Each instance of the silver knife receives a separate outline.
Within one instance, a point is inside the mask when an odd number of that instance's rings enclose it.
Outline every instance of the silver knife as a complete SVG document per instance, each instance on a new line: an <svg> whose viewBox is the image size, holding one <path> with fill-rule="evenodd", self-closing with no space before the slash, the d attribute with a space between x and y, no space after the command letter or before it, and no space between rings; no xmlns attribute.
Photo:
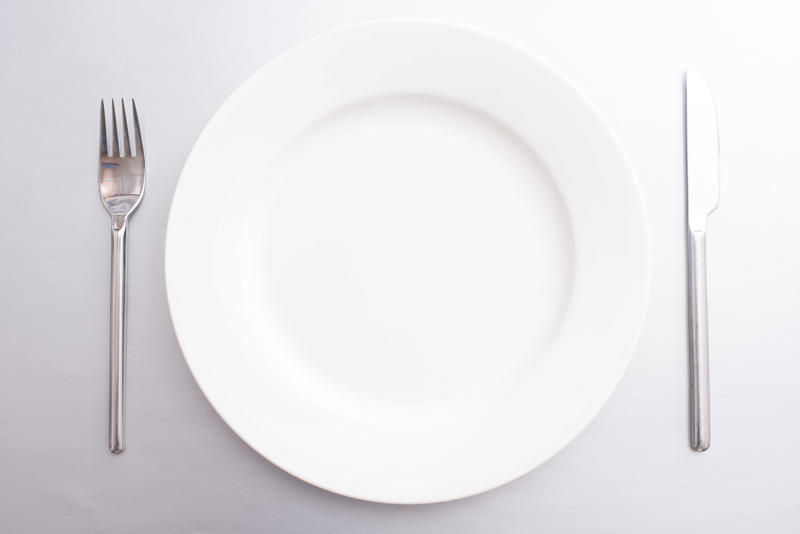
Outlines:
<svg viewBox="0 0 800 534"><path fill-rule="evenodd" d="M706 249L706 228L708 215L717 207L719 200L719 187L718 170L719 150L717 118L713 98L707 83L698 70L690 67L685 72L687 205L687 221L690 341L690 442L693 449L699 452L707 450L710 445L710 413Z"/></svg>

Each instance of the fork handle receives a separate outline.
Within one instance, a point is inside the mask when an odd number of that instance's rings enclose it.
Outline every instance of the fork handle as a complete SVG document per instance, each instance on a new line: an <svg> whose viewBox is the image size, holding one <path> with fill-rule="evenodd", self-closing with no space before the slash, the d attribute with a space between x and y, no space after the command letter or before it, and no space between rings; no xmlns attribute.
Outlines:
<svg viewBox="0 0 800 534"><path fill-rule="evenodd" d="M690 344L690 438L691 446L695 451L702 452L710 447L710 398L707 293L706 260L706 238L705 231L688 231L689 284Z"/></svg>
<svg viewBox="0 0 800 534"><path fill-rule="evenodd" d="M110 321L110 362L109 415L109 448L111 452L117 454L123 452L125 445L124 423L125 403L125 336L126 318L126 216L112 216L111 294Z"/></svg>

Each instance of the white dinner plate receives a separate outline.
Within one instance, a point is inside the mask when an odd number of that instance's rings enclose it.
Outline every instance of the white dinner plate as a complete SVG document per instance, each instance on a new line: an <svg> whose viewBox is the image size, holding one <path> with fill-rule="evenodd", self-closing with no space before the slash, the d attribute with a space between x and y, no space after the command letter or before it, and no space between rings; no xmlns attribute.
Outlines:
<svg viewBox="0 0 800 534"><path fill-rule="evenodd" d="M458 26L423 21L390 21L351 27L313 39L270 61L232 94L203 131L185 165L171 206L166 247L166 281L173 323L188 365L211 404L242 439L272 462L305 481L337 493L368 500L397 503L437 502L472 495L501 485L533 469L559 451L585 427L615 389L636 346L647 304L650 266L649 237L638 186L621 147L602 117L566 79L536 56L504 40Z"/></svg>

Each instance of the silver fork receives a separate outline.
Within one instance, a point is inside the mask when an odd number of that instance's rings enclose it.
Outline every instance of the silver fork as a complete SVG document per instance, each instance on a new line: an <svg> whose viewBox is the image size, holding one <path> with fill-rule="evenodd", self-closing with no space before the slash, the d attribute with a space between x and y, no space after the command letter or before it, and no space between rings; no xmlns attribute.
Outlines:
<svg viewBox="0 0 800 534"><path fill-rule="evenodd" d="M101 99L101 123L99 165L99 187L101 198L112 220L111 298L110 319L110 376L109 419L109 448L112 453L121 453L125 446L124 421L125 383L126 243L126 228L128 218L142 200L145 184L145 160L138 116L135 101L131 100L135 135L135 155L131 149L125 103L122 99L123 153L120 152L115 104L112 99L112 138L110 144L106 131L106 116L104 103Z"/></svg>

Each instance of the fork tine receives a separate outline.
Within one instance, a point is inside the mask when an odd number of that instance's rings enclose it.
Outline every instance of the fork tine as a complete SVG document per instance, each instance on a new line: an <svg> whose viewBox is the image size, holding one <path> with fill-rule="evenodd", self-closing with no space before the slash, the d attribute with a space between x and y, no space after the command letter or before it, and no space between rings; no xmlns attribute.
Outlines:
<svg viewBox="0 0 800 534"><path fill-rule="evenodd" d="M116 117L115 102L112 98L112 135L113 139L112 144L112 156L119 157L120 155L117 122Z"/></svg>
<svg viewBox="0 0 800 534"><path fill-rule="evenodd" d="M133 121L134 123L135 137L136 157L139 158L144 156L143 144L139 121L135 100L131 99L133 114Z"/></svg>
<svg viewBox="0 0 800 534"><path fill-rule="evenodd" d="M108 156L107 138L106 125L106 117L103 98L101 99L100 136L100 157L104 157Z"/></svg>
<svg viewBox="0 0 800 534"><path fill-rule="evenodd" d="M123 145L126 157L131 157L131 148L129 138L128 126L127 121L126 110L125 106L124 99L121 99L122 112L123 132Z"/></svg>

